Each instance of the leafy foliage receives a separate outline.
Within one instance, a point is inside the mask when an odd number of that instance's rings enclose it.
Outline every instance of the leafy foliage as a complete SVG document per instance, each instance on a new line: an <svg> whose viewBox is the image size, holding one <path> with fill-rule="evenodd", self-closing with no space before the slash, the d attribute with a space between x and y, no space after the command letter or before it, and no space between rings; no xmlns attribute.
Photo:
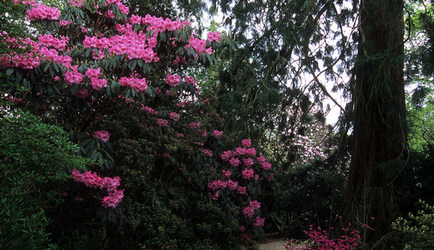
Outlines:
<svg viewBox="0 0 434 250"><path fill-rule="evenodd" d="M49 246L50 238L46 228L51 224L51 219L46 216L45 209L56 207L63 202L59 194L65 192L64 183L69 181L70 172L73 168L82 169L88 161L76 155L78 148L75 144L69 142L66 134L63 130L56 126L42 123L39 119L27 112L19 111L8 111L2 110L0 121L0 151L1 181L0 190L2 211L0 213L1 229L0 244L5 249L39 249Z"/></svg>

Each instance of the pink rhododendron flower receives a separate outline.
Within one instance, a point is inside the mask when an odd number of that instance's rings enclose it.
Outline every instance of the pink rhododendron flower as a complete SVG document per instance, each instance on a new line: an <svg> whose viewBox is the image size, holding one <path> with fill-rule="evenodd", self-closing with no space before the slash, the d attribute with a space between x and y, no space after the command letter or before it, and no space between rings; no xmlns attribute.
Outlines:
<svg viewBox="0 0 434 250"><path fill-rule="evenodd" d="M202 151L206 156L211 157L212 157L213 153L212 150L208 149L202 149Z"/></svg>
<svg viewBox="0 0 434 250"><path fill-rule="evenodd" d="M246 207L242 210L243 215L247 218L251 218L254 214L254 209L250 206Z"/></svg>
<svg viewBox="0 0 434 250"><path fill-rule="evenodd" d="M157 120L158 125L161 127L166 127L168 125L168 121L160 118Z"/></svg>
<svg viewBox="0 0 434 250"><path fill-rule="evenodd" d="M254 173L253 169L249 169L245 168L246 169L242 171L243 178L246 179L250 179L254 177Z"/></svg>
<svg viewBox="0 0 434 250"><path fill-rule="evenodd" d="M239 166L241 162L240 161L238 158L231 158L229 161L230 165L234 167L235 167Z"/></svg>
<svg viewBox="0 0 434 250"><path fill-rule="evenodd" d="M212 41L219 42L221 40L221 36L219 32L209 32L208 35L208 39L211 43Z"/></svg>
<svg viewBox="0 0 434 250"><path fill-rule="evenodd" d="M221 155L221 159L224 161L228 161L231 157L232 156L232 152L230 151L224 151Z"/></svg>
<svg viewBox="0 0 434 250"><path fill-rule="evenodd" d="M271 170L271 166L273 165L267 162L263 162L262 165L262 169L267 170Z"/></svg>
<svg viewBox="0 0 434 250"><path fill-rule="evenodd" d="M61 20L60 22L59 20L59 25L64 26L70 25L68 24L70 23L66 20Z"/></svg>
<svg viewBox="0 0 434 250"><path fill-rule="evenodd" d="M265 218L261 218L258 216L257 215L255 222L253 223L253 227L256 228L264 226L264 224Z"/></svg>
<svg viewBox="0 0 434 250"><path fill-rule="evenodd" d="M87 76L90 78L98 78L103 74L100 72L100 68L95 69L89 68L88 68L85 74Z"/></svg>
<svg viewBox="0 0 434 250"><path fill-rule="evenodd" d="M143 106L143 104L141 109L145 111L146 113L151 114L158 115L158 112L154 110L154 109L147 106Z"/></svg>
<svg viewBox="0 0 434 250"><path fill-rule="evenodd" d="M80 89L75 93L75 97L81 99L85 99L88 95L88 90L84 89Z"/></svg>
<svg viewBox="0 0 434 250"><path fill-rule="evenodd" d="M218 187L222 189L225 189L227 187L227 183L225 181L217 180Z"/></svg>
<svg viewBox="0 0 434 250"><path fill-rule="evenodd" d="M235 149L234 155L238 155L242 156L246 154L246 149L239 147Z"/></svg>
<svg viewBox="0 0 434 250"><path fill-rule="evenodd" d="M238 194L245 194L246 190L246 187L238 186L237 191Z"/></svg>
<svg viewBox="0 0 434 250"><path fill-rule="evenodd" d="M102 131L96 131L94 137L100 139L105 142L107 142L108 141L110 137L110 133L104 130L100 130Z"/></svg>
<svg viewBox="0 0 434 250"><path fill-rule="evenodd" d="M245 153L247 156L251 156L252 157L256 155L256 151L255 148L249 148L247 149L246 149Z"/></svg>
<svg viewBox="0 0 434 250"><path fill-rule="evenodd" d="M80 8L84 6L84 4L85 0L71 0L69 1L70 5Z"/></svg>
<svg viewBox="0 0 434 250"><path fill-rule="evenodd" d="M207 186L209 189L214 190L219 188L218 181L216 180L213 181L208 183Z"/></svg>
<svg viewBox="0 0 434 250"><path fill-rule="evenodd" d="M60 16L60 12L57 8L51 7L41 4L35 4L33 8L27 10L27 17L28 17L30 21L34 21L38 19L58 20Z"/></svg>
<svg viewBox="0 0 434 250"><path fill-rule="evenodd" d="M263 156L259 156L261 157L257 157L257 161L261 162L262 163L266 161L265 157Z"/></svg>
<svg viewBox="0 0 434 250"><path fill-rule="evenodd" d="M184 81L188 84L194 86L196 85L196 83L193 77L192 76L188 76L184 78Z"/></svg>
<svg viewBox="0 0 434 250"><path fill-rule="evenodd" d="M243 139L242 142L242 146L245 147L251 147L251 140L249 139Z"/></svg>
<svg viewBox="0 0 434 250"><path fill-rule="evenodd" d="M116 207L124 196L123 193L124 190L116 190L112 192L109 192L109 196L104 197L102 201L102 206L106 208L112 207L110 208L116 208Z"/></svg>
<svg viewBox="0 0 434 250"><path fill-rule="evenodd" d="M178 86L181 78L178 74L178 76L174 76L170 74L169 73L166 77L166 83L170 86L174 87Z"/></svg>
<svg viewBox="0 0 434 250"><path fill-rule="evenodd" d="M222 170L223 177L227 179L229 179L232 173L231 170Z"/></svg>
<svg viewBox="0 0 434 250"><path fill-rule="evenodd" d="M256 200L252 201L249 202L249 203L252 208L256 210L259 210L260 209L260 205L261 203Z"/></svg>
<svg viewBox="0 0 434 250"><path fill-rule="evenodd" d="M133 24L141 24L142 18L139 16L132 14L134 15L131 15L130 19L129 19L132 25Z"/></svg>
<svg viewBox="0 0 434 250"><path fill-rule="evenodd" d="M194 122L190 123L190 128L193 129L198 129L200 126L200 122L195 123L197 122Z"/></svg>
<svg viewBox="0 0 434 250"><path fill-rule="evenodd" d="M218 191L212 196L212 200L218 200L219 195L219 191Z"/></svg>
<svg viewBox="0 0 434 250"><path fill-rule="evenodd" d="M240 229L239 227L238 231L243 232L245 231L245 227L244 226L240 226Z"/></svg>
<svg viewBox="0 0 434 250"><path fill-rule="evenodd" d="M221 138L221 136L223 132L223 131L214 130L213 133L214 136L218 138Z"/></svg>
<svg viewBox="0 0 434 250"><path fill-rule="evenodd" d="M228 180L226 183L226 184L228 188L228 189L232 190L236 190L238 186L238 182L232 181L233 180Z"/></svg>
<svg viewBox="0 0 434 250"><path fill-rule="evenodd" d="M104 79L91 78L91 82L92 88L99 91L102 87L106 86L107 81L108 80Z"/></svg>
<svg viewBox="0 0 434 250"><path fill-rule="evenodd" d="M252 167L250 166L254 165L253 159L249 158L245 158L244 161L244 165L247 167Z"/></svg>
<svg viewBox="0 0 434 250"><path fill-rule="evenodd" d="M173 112L172 111L169 115L170 119L175 120L173 121L178 121L180 117L180 114Z"/></svg>

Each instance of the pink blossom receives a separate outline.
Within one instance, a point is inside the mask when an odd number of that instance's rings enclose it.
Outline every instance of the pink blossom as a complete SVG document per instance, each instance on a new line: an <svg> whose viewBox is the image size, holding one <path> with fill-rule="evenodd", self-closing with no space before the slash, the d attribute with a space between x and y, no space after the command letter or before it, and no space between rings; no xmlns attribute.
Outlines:
<svg viewBox="0 0 434 250"><path fill-rule="evenodd" d="M102 131L96 131L94 137L100 139L105 142L107 142L108 141L110 137L110 133L104 130L100 130Z"/></svg>
<svg viewBox="0 0 434 250"><path fill-rule="evenodd" d="M218 187L222 189L225 189L227 187L227 183L225 181L217 180Z"/></svg>
<svg viewBox="0 0 434 250"><path fill-rule="evenodd" d="M214 136L218 138L221 138L221 136L223 132L223 131L214 130L213 133Z"/></svg>
<svg viewBox="0 0 434 250"><path fill-rule="evenodd" d="M202 149L202 151L206 156L211 157L212 157L213 153L212 150L208 149Z"/></svg>
<svg viewBox="0 0 434 250"><path fill-rule="evenodd" d="M258 216L257 215L255 222L254 221L253 226L254 228L258 228L264 226L264 224L265 218L261 218Z"/></svg>
<svg viewBox="0 0 434 250"><path fill-rule="evenodd" d="M166 127L168 125L168 121L160 118L157 120L158 125L161 127Z"/></svg>
<svg viewBox="0 0 434 250"><path fill-rule="evenodd" d="M228 189L232 190L236 190L238 186L238 182L232 181L233 180L228 180L226 183L226 184L228 188Z"/></svg>
<svg viewBox="0 0 434 250"><path fill-rule="evenodd" d="M250 179L254 177L254 173L253 169L249 169L245 168L246 169L242 171L243 178L246 179Z"/></svg>
<svg viewBox="0 0 434 250"><path fill-rule="evenodd" d="M172 111L169 115L170 119L175 120L173 121L178 121L180 117L180 114L173 112Z"/></svg>
<svg viewBox="0 0 434 250"><path fill-rule="evenodd" d="M245 154L252 157L256 155L256 151L255 148L248 148L247 150L246 148Z"/></svg>
<svg viewBox="0 0 434 250"><path fill-rule="evenodd" d="M249 158L245 158L244 161L244 165L247 167L252 167L250 166L254 165L253 159Z"/></svg>
<svg viewBox="0 0 434 250"><path fill-rule="evenodd" d="M102 87L106 86L107 81L108 80L104 79L91 78L91 82L92 88L99 91Z"/></svg>
<svg viewBox="0 0 434 250"><path fill-rule="evenodd" d="M209 32L208 35L208 39L211 43L212 41L219 42L221 39L221 37L219 32Z"/></svg>
<svg viewBox="0 0 434 250"><path fill-rule="evenodd" d="M209 189L214 190L219 188L218 181L216 180L213 181L208 183L207 186Z"/></svg>
<svg viewBox="0 0 434 250"><path fill-rule="evenodd" d="M200 122L195 123L197 122L194 122L190 123L190 128L193 129L198 129L200 126Z"/></svg>
<svg viewBox="0 0 434 250"><path fill-rule="evenodd" d="M180 137L185 137L184 134L180 133L177 133L177 136Z"/></svg>
<svg viewBox="0 0 434 250"><path fill-rule="evenodd" d="M133 14L132 16L131 14L130 20L131 24L141 24L141 20L143 19L139 16Z"/></svg>
<svg viewBox="0 0 434 250"><path fill-rule="evenodd" d="M85 74L87 76L90 78L98 78L103 74L100 72L100 68L95 69L89 68L88 68Z"/></svg>
<svg viewBox="0 0 434 250"><path fill-rule="evenodd" d="M245 227L244 226L240 226L240 229L239 227L238 231L243 232L245 231Z"/></svg>
<svg viewBox="0 0 434 250"><path fill-rule="evenodd" d="M267 170L271 170L271 167L273 165L267 162L262 162L262 169Z"/></svg>
<svg viewBox="0 0 434 250"><path fill-rule="evenodd" d="M65 81L68 85L72 85L73 83L78 84L80 84L83 79L83 74L79 73L77 69L77 66L73 66L72 68L71 66L72 71L66 71L65 74Z"/></svg>
<svg viewBox="0 0 434 250"><path fill-rule="evenodd" d="M240 161L238 158L231 158L229 161L230 165L234 167L235 167L239 166L241 162Z"/></svg>
<svg viewBox="0 0 434 250"><path fill-rule="evenodd" d="M158 115L158 112L151 108L147 106L142 106L142 110L146 111L145 112L149 114L153 114Z"/></svg>
<svg viewBox="0 0 434 250"><path fill-rule="evenodd" d="M61 14L59 10L53 7L49 7L45 5L39 4L35 4L32 8L27 10L27 17L28 17L30 21L34 21L38 19L58 20Z"/></svg>
<svg viewBox="0 0 434 250"><path fill-rule="evenodd" d="M265 157L263 156L259 156L261 157L257 157L257 161L261 162L262 163L266 161Z"/></svg>
<svg viewBox="0 0 434 250"><path fill-rule="evenodd" d="M69 25L69 22L66 20L63 20L59 21L59 23L60 26L65 26Z"/></svg>
<svg viewBox="0 0 434 250"><path fill-rule="evenodd" d="M244 147L248 147L246 148L251 147L251 140L249 139L243 139L242 142L242 146Z"/></svg>
<svg viewBox="0 0 434 250"><path fill-rule="evenodd" d="M246 207L242 210L243 215L247 218L251 218L254 214L254 209L250 206Z"/></svg>
<svg viewBox="0 0 434 250"><path fill-rule="evenodd" d="M106 208L112 207L110 208L116 208L116 207L124 196L123 193L124 190L116 190L112 192L109 192L109 196L104 197L102 201L102 206Z"/></svg>
<svg viewBox="0 0 434 250"><path fill-rule="evenodd" d="M178 76L174 76L170 74L169 73L166 77L166 83L170 86L174 87L178 86L181 78L178 74Z"/></svg>
<svg viewBox="0 0 434 250"><path fill-rule="evenodd" d="M232 155L232 152L230 151L224 151L221 155L221 159L224 161L228 161Z"/></svg>
<svg viewBox="0 0 434 250"><path fill-rule="evenodd" d="M223 177L227 179L229 179L232 173L230 170L222 170Z"/></svg>
<svg viewBox="0 0 434 250"><path fill-rule="evenodd" d="M242 156L246 154L246 149L239 147L235 149L234 155L238 155Z"/></svg>
<svg viewBox="0 0 434 250"><path fill-rule="evenodd" d="M249 203L252 208L256 210L259 210L261 202L259 202L256 200L252 201L249 202Z"/></svg>
<svg viewBox="0 0 434 250"><path fill-rule="evenodd" d="M193 77L192 76L188 76L184 78L184 81L188 84L194 86L196 85L196 83Z"/></svg>
<svg viewBox="0 0 434 250"><path fill-rule="evenodd" d="M245 194L246 190L246 187L238 186L237 191L238 194Z"/></svg>
<svg viewBox="0 0 434 250"><path fill-rule="evenodd" d="M212 200L218 200L219 195L219 191L218 191L212 196Z"/></svg>
<svg viewBox="0 0 434 250"><path fill-rule="evenodd" d="M69 1L70 5L80 8L84 6L84 1L86 0L71 0Z"/></svg>

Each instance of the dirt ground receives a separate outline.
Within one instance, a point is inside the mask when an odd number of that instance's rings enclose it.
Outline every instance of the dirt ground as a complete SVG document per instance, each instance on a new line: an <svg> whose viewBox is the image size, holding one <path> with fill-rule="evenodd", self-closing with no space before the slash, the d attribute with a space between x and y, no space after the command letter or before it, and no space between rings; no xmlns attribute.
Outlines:
<svg viewBox="0 0 434 250"><path fill-rule="evenodd" d="M260 243L259 246L259 250L285 250L285 246L287 243L287 241L282 239L283 240L274 241L266 243Z"/></svg>

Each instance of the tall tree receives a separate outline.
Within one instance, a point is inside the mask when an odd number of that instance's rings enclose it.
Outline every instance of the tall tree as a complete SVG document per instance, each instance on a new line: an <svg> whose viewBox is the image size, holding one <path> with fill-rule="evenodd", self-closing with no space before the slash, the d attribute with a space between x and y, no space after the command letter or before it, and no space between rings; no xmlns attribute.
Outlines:
<svg viewBox="0 0 434 250"><path fill-rule="evenodd" d="M390 231L391 222L396 218L397 214L394 196L393 184L394 174L403 167L404 152L406 141L405 110L405 96L403 70L404 43L403 39L404 31L403 12L404 4L402 0L361 0L359 4L359 13L360 17L358 53L353 80L353 105L355 116L354 124L352 156L349 175L347 193L343 208L343 217L345 222L359 222L363 224L370 224L374 229L365 235L367 241L379 239Z"/></svg>

